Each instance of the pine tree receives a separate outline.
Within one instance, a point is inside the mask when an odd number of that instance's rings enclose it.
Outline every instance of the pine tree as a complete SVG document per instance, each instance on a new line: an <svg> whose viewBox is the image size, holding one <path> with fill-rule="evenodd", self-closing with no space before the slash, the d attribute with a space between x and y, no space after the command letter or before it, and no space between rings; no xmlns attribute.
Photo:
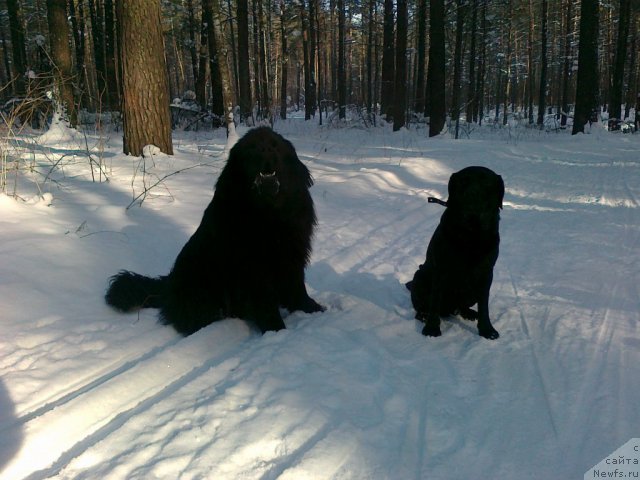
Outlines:
<svg viewBox="0 0 640 480"><path fill-rule="evenodd" d="M159 0L139 0L135 2L124 0L117 0L117 17L120 27L121 59L123 78L123 115L124 153L136 156L141 156L144 146L153 144L166 154L173 154L169 105L169 91L167 71L163 46L160 4Z"/></svg>
<svg viewBox="0 0 640 480"><path fill-rule="evenodd" d="M580 34L578 64L576 96L574 122L572 134L584 133L585 124L597 118L598 98L598 35L599 9L598 0L581 0Z"/></svg>

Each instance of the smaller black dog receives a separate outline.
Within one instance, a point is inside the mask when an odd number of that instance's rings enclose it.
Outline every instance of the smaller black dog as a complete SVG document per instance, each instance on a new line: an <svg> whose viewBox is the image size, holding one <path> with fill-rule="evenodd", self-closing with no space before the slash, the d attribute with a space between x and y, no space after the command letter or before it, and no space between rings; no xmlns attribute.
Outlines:
<svg viewBox="0 0 640 480"><path fill-rule="evenodd" d="M493 268L499 255L499 211L503 206L504 184L501 176L486 167L471 166L451 175L448 186L449 196L447 203L430 197L429 201L444 204L446 208L428 246L426 259L416 272L412 281L407 283L417 319L426 322L422 332L426 336L441 336L440 317L458 314L468 320L478 320L479 335L488 339L497 339L499 334L492 325L489 316L489 293L493 277ZM479 307L477 312L470 308L476 303Z"/></svg>

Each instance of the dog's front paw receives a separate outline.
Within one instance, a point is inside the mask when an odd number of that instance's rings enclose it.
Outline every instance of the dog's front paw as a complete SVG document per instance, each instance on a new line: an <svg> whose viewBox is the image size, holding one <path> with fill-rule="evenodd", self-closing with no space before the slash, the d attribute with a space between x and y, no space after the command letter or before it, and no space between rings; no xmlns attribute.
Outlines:
<svg viewBox="0 0 640 480"><path fill-rule="evenodd" d="M325 312L326 308L318 303L312 298L307 296L308 297L297 300L284 305L290 312L301 311L309 314L319 312Z"/></svg>
<svg viewBox="0 0 640 480"><path fill-rule="evenodd" d="M494 340L498 338L500 336L498 331L494 329L490 324L488 327L478 328L479 334L481 336L490 340Z"/></svg>
<svg viewBox="0 0 640 480"><path fill-rule="evenodd" d="M322 312L326 311L326 307L318 303L314 300L310 298L309 299L309 300L302 309L305 313L309 313Z"/></svg>
<svg viewBox="0 0 640 480"><path fill-rule="evenodd" d="M422 334L425 336L436 337L438 337L442 335L440 328L437 326L425 325L422 330Z"/></svg>

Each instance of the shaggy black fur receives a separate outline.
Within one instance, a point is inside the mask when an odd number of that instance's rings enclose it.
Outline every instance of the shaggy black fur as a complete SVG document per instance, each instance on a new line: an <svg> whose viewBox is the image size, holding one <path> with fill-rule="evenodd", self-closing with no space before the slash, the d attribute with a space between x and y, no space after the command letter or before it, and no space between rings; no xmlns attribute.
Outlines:
<svg viewBox="0 0 640 480"><path fill-rule="evenodd" d="M220 175L212 201L205 211L200 225L179 254L171 271L167 276L151 278L123 270L112 278L105 298L108 304L121 311L130 311L145 307L159 308L162 321L173 326L180 333L188 335L217 320L227 317L239 317L254 322L263 332L285 328L279 306L291 311L317 312L325 309L307 295L304 279L304 270L309 260L313 230L317 220L309 190L314 182L306 166L299 160L291 143L269 128L261 127L250 131L231 149L228 161Z"/></svg>
<svg viewBox="0 0 640 480"><path fill-rule="evenodd" d="M493 277L493 268L499 255L499 211L502 207L504 192L504 184L501 176L484 167L472 166L453 174L450 178L448 187L449 195L445 210L428 246L426 259L416 272L412 282L407 283L417 318L425 323L422 333L428 336L441 336L440 317L459 313L464 319L477 320L479 335L489 339L497 339L499 334L492 325L489 316L489 293ZM476 303L479 307L477 312L470 308Z"/></svg>

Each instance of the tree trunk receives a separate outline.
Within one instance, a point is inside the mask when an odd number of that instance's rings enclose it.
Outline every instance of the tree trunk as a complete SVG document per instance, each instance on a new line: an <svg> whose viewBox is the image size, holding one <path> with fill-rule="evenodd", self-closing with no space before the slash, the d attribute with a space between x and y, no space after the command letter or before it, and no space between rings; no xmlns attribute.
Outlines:
<svg viewBox="0 0 640 480"><path fill-rule="evenodd" d="M186 4L188 23L189 45L189 50L192 70L192 74L194 81L194 90L196 89L195 85L197 82L199 75L199 71L198 73L199 66L198 43L196 39L196 24L193 0L186 0Z"/></svg>
<svg viewBox="0 0 640 480"><path fill-rule="evenodd" d="M47 0L47 16L48 22L51 52L51 58L53 65L53 74L55 81L58 99L62 108L64 117L69 123L70 127L75 128L77 124L77 113L73 91L73 76L72 55L69 42L69 26L67 21L66 0Z"/></svg>
<svg viewBox="0 0 640 480"><path fill-rule="evenodd" d="M371 119L374 107L373 90L374 77L373 60L374 33L375 29L374 19L376 0L369 0L368 9L368 33L367 37L366 72L367 76L366 97L367 112L370 119Z"/></svg>
<svg viewBox="0 0 640 480"><path fill-rule="evenodd" d="M254 0L258 5L259 44L259 62L260 70L261 96L261 118L265 119L270 118L270 108L269 85L267 70L267 61L265 35L263 5L261 0Z"/></svg>
<svg viewBox="0 0 640 480"><path fill-rule="evenodd" d="M210 44L210 56L219 58L219 71L223 111L227 129L227 135L230 136L235 132L235 128L233 112L234 103L231 72L226 57L228 53L228 49L224 47L224 38L222 28L223 22L225 21L219 0L203 0L203 8L206 4L206 11L211 13L212 20L209 32ZM212 40L218 50L213 49Z"/></svg>
<svg viewBox="0 0 640 480"><path fill-rule="evenodd" d="M198 74L195 80L195 91L198 104L205 109L207 108L207 99L206 90L208 66L208 30L207 23L203 17L201 20L199 45L198 62L197 70Z"/></svg>
<svg viewBox="0 0 640 480"><path fill-rule="evenodd" d="M257 116L260 117L262 108L261 104L262 94L262 89L267 87L261 84L261 79L259 61L259 39L260 35L259 24L259 20L257 6L258 0L252 0L252 16L253 20L252 24L253 38L253 63L254 85L254 94L257 110Z"/></svg>
<svg viewBox="0 0 640 480"><path fill-rule="evenodd" d="M82 2L78 3L78 8L76 10L75 1L71 0L69 3L69 15L72 27L75 58L75 71L76 83L79 94L78 105L82 108L85 104L84 100L87 93L85 90L86 86L84 79L85 57L85 25Z"/></svg>
<svg viewBox="0 0 640 480"><path fill-rule="evenodd" d="M471 35L469 59L469 73L467 99L466 118L467 122L471 123L476 121L474 114L476 76L476 72L475 68L478 61L476 57L477 18L478 16L478 0L472 0L471 3L472 14L471 21Z"/></svg>
<svg viewBox="0 0 640 480"><path fill-rule="evenodd" d="M625 62L627 51L627 38L629 34L629 28L631 17L631 0L619 0L618 32L612 80L609 99L609 119L622 119L621 110Z"/></svg>
<svg viewBox="0 0 640 480"><path fill-rule="evenodd" d="M252 115L251 80L249 66L249 33L248 10L248 0L237 0L238 41L238 60L239 94L240 117L243 122Z"/></svg>
<svg viewBox="0 0 640 480"><path fill-rule="evenodd" d="M541 129L544 128L544 121L546 105L547 75L547 69L548 65L547 58L547 36L548 32L547 21L547 0L542 0L541 27L541 70L539 90L538 115L537 120L537 124Z"/></svg>
<svg viewBox="0 0 640 480"><path fill-rule="evenodd" d="M418 0L417 25L418 32L417 47L417 55L416 90L414 109L416 113L424 112L425 106L425 71L426 49L427 0Z"/></svg>
<svg viewBox="0 0 640 480"><path fill-rule="evenodd" d="M100 109L107 109L107 77L105 61L104 36L104 21L103 12L100 4L96 4L96 0L88 0L89 12L91 20L91 34L93 41L94 57L96 74L97 92L98 100Z"/></svg>
<svg viewBox="0 0 640 480"><path fill-rule="evenodd" d="M322 48L323 48L323 42L326 42L326 38L322 33L320 21L320 16L318 12L321 9L316 5L315 13L315 17L314 21L316 26L317 64L316 77L317 81L316 98L316 102L319 118L319 125L323 125L322 101L326 95L326 79L324 76L326 71L323 64L326 60L326 55Z"/></svg>
<svg viewBox="0 0 640 480"><path fill-rule="evenodd" d="M394 53L394 23L393 0L384 0L383 41L382 75L381 86L381 114L391 117L394 101L395 62Z"/></svg>
<svg viewBox="0 0 640 480"><path fill-rule="evenodd" d="M445 34L444 29L445 17L444 0L431 0L430 9L430 33L431 43L429 53L428 83L430 100L430 122L429 137L438 136L442 131L446 122L445 88Z"/></svg>
<svg viewBox="0 0 640 480"><path fill-rule="evenodd" d="M13 68L14 90L15 94L22 95L26 94L26 87L25 76L27 68L25 33L24 25L19 0L6 0L8 13L10 33L12 48Z"/></svg>
<svg viewBox="0 0 640 480"><path fill-rule="evenodd" d="M280 4L281 20L281 30L282 52L281 68L282 70L281 76L280 99L281 103L280 108L280 118L284 120L287 114L287 88L288 52L286 31L285 24L285 4L284 0L281 0Z"/></svg>
<svg viewBox="0 0 640 480"><path fill-rule="evenodd" d="M345 64L345 7L344 0L338 0L337 4L338 14L338 95L339 117L341 119L346 119L346 80L347 82Z"/></svg>
<svg viewBox="0 0 640 480"><path fill-rule="evenodd" d="M456 5L456 34L455 41L454 64L453 93L452 91L452 107L451 118L455 123L455 138L458 138L459 129L461 82L462 50L462 43L464 20L465 8L463 5L462 0L457 0Z"/></svg>
<svg viewBox="0 0 640 480"><path fill-rule="evenodd" d="M476 105L474 108L474 122L476 119L481 126L484 116L484 97L486 69L486 58L487 36L488 27L487 24L487 1L482 0L481 20L482 40L480 58L480 65L478 75L476 90Z"/></svg>
<svg viewBox="0 0 640 480"><path fill-rule="evenodd" d="M105 63L107 83L107 106L110 111L120 111L120 96L119 79L117 74L116 59L117 48L116 47L116 37L114 17L114 8L112 0L104 0L105 42Z"/></svg>
<svg viewBox="0 0 640 480"><path fill-rule="evenodd" d="M572 134L584 133L584 127L587 122L597 119L598 101L598 37L599 7L598 0L581 0L580 34L578 64L576 96L574 122Z"/></svg>
<svg viewBox="0 0 640 480"><path fill-rule="evenodd" d="M309 0L309 18L308 23L309 39L308 43L309 53L309 76L310 82L306 94L310 110L310 115L315 117L317 101L317 85L316 64L317 50L316 46L317 42L316 16L317 4L317 0Z"/></svg>
<svg viewBox="0 0 640 480"><path fill-rule="evenodd" d="M407 42L408 16L407 0L397 0L397 17L396 40L396 54L395 85L394 89L395 93L395 97L393 119L393 131L397 131L405 125L406 107L407 101L406 96L407 56L406 58Z"/></svg>
<svg viewBox="0 0 640 480"><path fill-rule="evenodd" d="M305 106L305 120L310 120L312 109L309 104L307 96L310 89L311 81L311 71L309 53L309 22L305 8L304 1L300 1L300 14L302 34L303 63L304 75Z"/></svg>
<svg viewBox="0 0 640 480"><path fill-rule="evenodd" d="M232 61L232 72L229 73L233 73L232 80L233 92L235 92L234 100L233 104L237 104L239 102L235 96L239 96L240 89L239 84L239 64L237 56L238 49L236 47L236 36L234 31L233 22L234 17L232 9L231 0L227 0L227 5L229 20L228 18L229 30L229 34L231 43Z"/></svg>
<svg viewBox="0 0 640 480"><path fill-rule="evenodd" d="M625 109L623 118L626 119L629 117L630 110L634 102L634 94L638 88L638 80L636 63L638 55L638 47L637 43L638 37L638 32L637 28L634 28L632 36L630 49L631 53L630 58L628 82L627 95L625 103Z"/></svg>
<svg viewBox="0 0 640 480"><path fill-rule="evenodd" d="M535 20L533 12L533 0L529 0L529 21L528 44L528 68L527 91L527 107L529 124L532 125L534 122L533 108L534 86L535 86L534 81L535 76L534 73L533 52L534 36L534 30Z"/></svg>
<svg viewBox="0 0 640 480"><path fill-rule="evenodd" d="M169 106L169 89L163 44L160 4L159 0L140 0L133 2L126 0L117 0L117 15L120 28L121 59L123 76L123 112L124 153L136 156L142 155L143 147L149 144L157 146L162 152L173 155Z"/></svg>
<svg viewBox="0 0 640 480"><path fill-rule="evenodd" d="M564 55L562 81L561 120L561 126L566 126L567 120L567 114L569 107L569 75L571 64L571 40L572 8L573 0L566 0L567 5L566 10L566 22L564 40Z"/></svg>
<svg viewBox="0 0 640 480"><path fill-rule="evenodd" d="M209 60L212 95L212 112L221 117L225 116L224 96L223 89L222 70L227 65L222 65L218 43L218 39L215 33L215 26L217 22L215 20L215 8L221 8L215 4L216 0L203 0L203 20L206 24L209 56Z"/></svg>
<svg viewBox="0 0 640 480"><path fill-rule="evenodd" d="M6 47L7 43L5 29L3 24L0 24L0 43L2 46L2 50L3 64L4 68L0 77L0 81L4 86L8 83L11 76L11 67L8 50ZM8 91L3 93L9 94ZM9 88L13 88L10 85Z"/></svg>

